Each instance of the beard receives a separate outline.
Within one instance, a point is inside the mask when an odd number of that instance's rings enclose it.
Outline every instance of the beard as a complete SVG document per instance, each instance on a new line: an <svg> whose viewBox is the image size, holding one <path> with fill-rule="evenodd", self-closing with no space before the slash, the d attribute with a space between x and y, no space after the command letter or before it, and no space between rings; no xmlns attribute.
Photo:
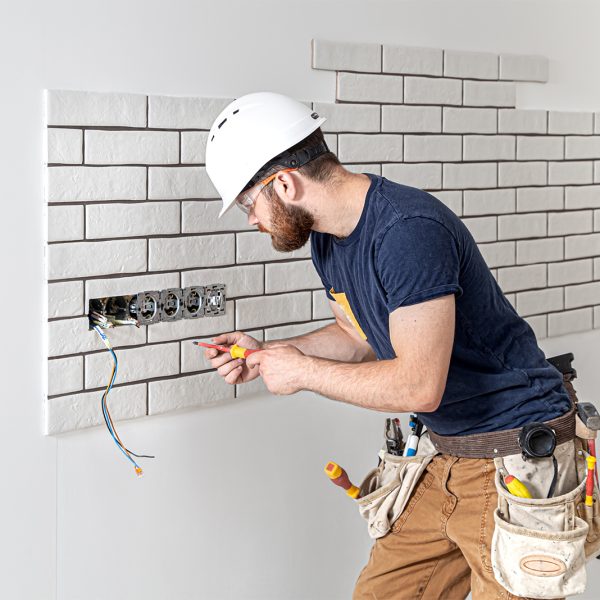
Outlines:
<svg viewBox="0 0 600 600"><path fill-rule="evenodd" d="M270 198L270 206L271 230L265 228L259 224L258 229L262 232L269 233L271 236L273 248L280 252L291 252L299 249L305 245L309 238L314 222L314 217L309 211L302 207L296 206L286 206L280 199L277 194L273 194Z"/></svg>

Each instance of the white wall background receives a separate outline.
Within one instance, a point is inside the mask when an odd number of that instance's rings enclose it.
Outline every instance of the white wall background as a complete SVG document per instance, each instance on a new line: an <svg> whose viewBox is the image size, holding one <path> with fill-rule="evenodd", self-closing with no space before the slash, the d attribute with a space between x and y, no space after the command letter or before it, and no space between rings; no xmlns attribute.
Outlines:
<svg viewBox="0 0 600 600"><path fill-rule="evenodd" d="M301 3L261 0L105 2L98 4L59 0L52 3L33 2L3 3L0 21L0 136L1 187L3 200L0 241L3 379L0 413L3 486L0 498L0 596L13 599L262 599L334 600L348 598L358 571L366 559L369 541L354 506L326 481L320 469L328 459L338 459L357 480L373 463L380 440L381 416L304 394L291 398L263 398L228 406L123 424L120 430L131 447L154 450L160 458L147 466L145 479L137 481L119 458L102 428L52 439L41 436L43 377L42 316L42 89L47 88L229 97L266 88L299 97L333 102L335 74L310 70L310 38L540 54L550 57L550 83L520 85L517 100L518 107L570 110L599 110L600 82L598 74L600 5L593 1L494 1L306 0ZM548 354L575 351L581 397L594 400L599 384L600 334L596 331L542 342ZM596 598L600 590L600 564L590 563L587 598Z"/></svg>

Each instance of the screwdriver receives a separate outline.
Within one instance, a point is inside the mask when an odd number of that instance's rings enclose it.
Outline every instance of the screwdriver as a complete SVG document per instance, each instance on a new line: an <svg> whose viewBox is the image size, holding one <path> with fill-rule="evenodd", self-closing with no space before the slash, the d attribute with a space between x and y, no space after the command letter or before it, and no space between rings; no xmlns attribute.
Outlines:
<svg viewBox="0 0 600 600"><path fill-rule="evenodd" d="M350 482L349 478L345 470L336 463L332 462L328 462L324 469L325 474L331 479L334 484L340 486L345 490L347 495L354 499L358 497L360 490Z"/></svg>
<svg viewBox="0 0 600 600"><path fill-rule="evenodd" d="M241 347L236 344L230 347L202 342L194 341L195 345L207 348L211 348L219 350L220 352L229 353L233 359L240 358L245 359L251 354L255 352L260 351L260 349L249 349Z"/></svg>
<svg viewBox="0 0 600 600"><path fill-rule="evenodd" d="M514 476L509 474L504 477L504 482L509 492L513 495L518 497L527 498L532 498L531 494L525 484L520 481L519 479Z"/></svg>

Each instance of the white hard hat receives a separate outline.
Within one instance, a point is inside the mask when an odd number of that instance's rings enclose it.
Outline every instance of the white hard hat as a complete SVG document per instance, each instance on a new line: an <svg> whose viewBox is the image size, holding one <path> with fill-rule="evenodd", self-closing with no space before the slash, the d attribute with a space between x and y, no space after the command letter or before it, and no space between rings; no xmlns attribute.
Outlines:
<svg viewBox="0 0 600 600"><path fill-rule="evenodd" d="M223 206L219 218L229 209L240 192L256 184L262 177L253 181L260 169L273 158L278 156L313 132L326 120L297 100L281 94L269 92L259 92L245 95L231 102L218 116L210 129L206 149L206 171L223 200ZM292 157L288 162L288 166L300 166L324 152L328 151L326 144L322 144L319 148L301 157Z"/></svg>

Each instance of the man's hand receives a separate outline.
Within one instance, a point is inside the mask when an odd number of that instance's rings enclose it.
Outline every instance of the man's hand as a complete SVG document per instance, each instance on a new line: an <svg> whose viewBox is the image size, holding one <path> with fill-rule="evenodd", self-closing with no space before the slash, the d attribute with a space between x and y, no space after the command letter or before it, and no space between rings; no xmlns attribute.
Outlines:
<svg viewBox="0 0 600 600"><path fill-rule="evenodd" d="M305 383L309 362L304 354L294 346L283 344L273 344L267 349L251 354L246 360L246 364L251 372L260 373L267 388L272 394L283 395L293 394L305 388Z"/></svg>
<svg viewBox="0 0 600 600"><path fill-rule="evenodd" d="M244 359L233 359L229 353L220 352L212 348L207 348L204 352L205 356L210 360L211 365L224 379L229 384L237 384L249 382L257 378L259 374L258 369L249 370ZM237 344L242 347L250 349L258 349L262 347L261 343L257 340L239 331L220 335L211 340L216 344L231 346Z"/></svg>

